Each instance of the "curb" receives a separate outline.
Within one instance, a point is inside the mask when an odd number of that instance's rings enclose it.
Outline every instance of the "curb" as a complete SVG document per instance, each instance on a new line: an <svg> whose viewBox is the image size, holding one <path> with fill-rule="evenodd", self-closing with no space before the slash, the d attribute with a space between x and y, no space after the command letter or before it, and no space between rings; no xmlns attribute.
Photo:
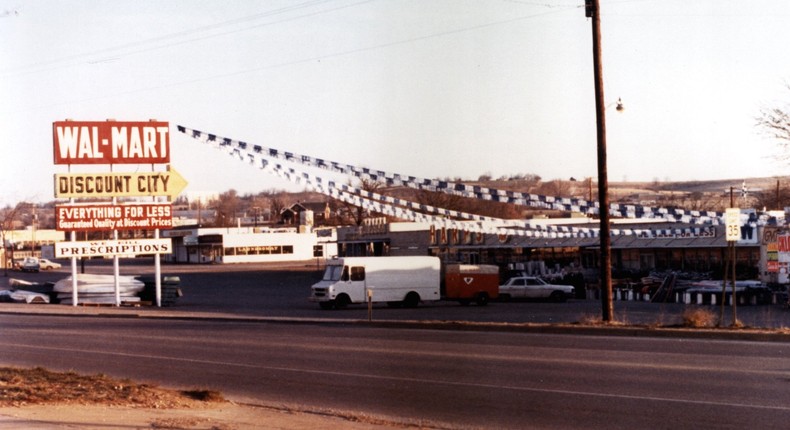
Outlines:
<svg viewBox="0 0 790 430"><path fill-rule="evenodd" d="M698 328L641 326L583 325L576 323L509 323L454 321L410 320L373 320L322 318L262 317L203 312L199 313L159 312L151 313L115 308L75 308L61 309L57 312L43 309L16 309L0 306L0 315L33 315L57 317L76 317L178 320L201 320L221 322L272 323L278 324L333 325L424 330L466 331L544 334L635 337L676 338L790 343L790 330L781 330L742 328Z"/></svg>

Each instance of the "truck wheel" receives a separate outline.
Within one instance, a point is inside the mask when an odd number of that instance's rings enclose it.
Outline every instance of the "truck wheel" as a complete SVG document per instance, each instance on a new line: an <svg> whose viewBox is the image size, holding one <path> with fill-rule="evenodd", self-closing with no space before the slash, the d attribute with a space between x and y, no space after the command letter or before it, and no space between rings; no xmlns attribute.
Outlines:
<svg viewBox="0 0 790 430"><path fill-rule="evenodd" d="M334 307L337 309L345 309L348 305L350 302L350 300L348 296L344 294L340 294L342 295L337 296L335 300Z"/></svg>
<svg viewBox="0 0 790 430"><path fill-rule="evenodd" d="M482 292L477 295L475 302L476 301L477 306L485 306L487 305L489 301L489 297L487 293L483 292Z"/></svg>
<svg viewBox="0 0 790 430"><path fill-rule="evenodd" d="M319 302L319 305L321 309L325 310L329 310L333 308L334 307L334 303L331 301L327 301L323 302Z"/></svg>
<svg viewBox="0 0 790 430"><path fill-rule="evenodd" d="M411 292L406 295L406 296L403 302L404 306L406 307L413 308L417 307L420 301L420 295L415 292Z"/></svg>

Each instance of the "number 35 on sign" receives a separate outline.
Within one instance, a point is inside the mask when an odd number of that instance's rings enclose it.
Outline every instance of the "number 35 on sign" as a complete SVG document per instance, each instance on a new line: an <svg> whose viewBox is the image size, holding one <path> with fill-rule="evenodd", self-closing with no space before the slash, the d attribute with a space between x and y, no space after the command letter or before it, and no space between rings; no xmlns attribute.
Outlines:
<svg viewBox="0 0 790 430"><path fill-rule="evenodd" d="M725 214L726 236L726 241L737 241L741 239L741 233L740 229L741 225L740 217L741 213L739 208L727 208Z"/></svg>

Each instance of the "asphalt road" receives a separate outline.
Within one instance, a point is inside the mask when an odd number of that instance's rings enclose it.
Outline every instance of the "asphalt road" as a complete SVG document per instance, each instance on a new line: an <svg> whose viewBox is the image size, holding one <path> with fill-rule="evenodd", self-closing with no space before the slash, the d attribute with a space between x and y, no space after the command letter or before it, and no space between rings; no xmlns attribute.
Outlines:
<svg viewBox="0 0 790 430"><path fill-rule="evenodd" d="M449 427L524 428L785 428L790 415L788 343L643 338L398 329L335 323L282 324L205 319L89 318L13 315L0 315L0 363L99 372L177 387L205 387L219 390L235 399L288 403L404 418L413 422L437 422ZM184 294L172 308L140 308L136 314L198 315L205 313L258 317L321 319L328 322L367 320L366 306L326 311L307 301L309 286L321 276L314 266L275 267L264 265L197 266L163 265L163 274L179 276ZM566 303L534 302L492 303L488 306L462 306L453 302L428 303L414 309L373 308L374 321L573 322L601 315L598 300L572 300ZM614 302L617 319L634 324L677 325L686 305L632 302ZM779 305L739 306L738 318L753 327L790 327L790 311ZM54 281L69 275L68 267L58 271L33 274L8 273L13 277L34 281ZM121 274L153 274L153 265L122 264ZM86 273L113 273L110 262L89 262ZM64 305L3 305L42 310ZM99 313L118 318L121 313L109 308Z"/></svg>
<svg viewBox="0 0 790 430"><path fill-rule="evenodd" d="M623 429L646 428L689 429L712 428L786 428L790 418L790 344L737 341L674 339L401 329L332 325L102 317L84 318L31 315L0 315L0 363L99 373L179 387L217 388L233 399L287 403L397 417L408 421L457 428L550 428Z"/></svg>

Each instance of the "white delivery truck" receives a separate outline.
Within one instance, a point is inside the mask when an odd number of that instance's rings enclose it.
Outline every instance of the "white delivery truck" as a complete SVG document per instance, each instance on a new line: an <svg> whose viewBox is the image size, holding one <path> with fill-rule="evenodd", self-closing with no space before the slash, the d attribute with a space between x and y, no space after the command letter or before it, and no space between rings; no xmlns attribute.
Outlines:
<svg viewBox="0 0 790 430"><path fill-rule="evenodd" d="M311 287L310 301L319 303L321 309L343 308L352 303L366 303L370 294L371 302L385 302L391 305L402 305L415 308L421 301L431 301L440 300L440 260L436 257L404 256L402 257L345 257L329 260L322 280Z"/></svg>

